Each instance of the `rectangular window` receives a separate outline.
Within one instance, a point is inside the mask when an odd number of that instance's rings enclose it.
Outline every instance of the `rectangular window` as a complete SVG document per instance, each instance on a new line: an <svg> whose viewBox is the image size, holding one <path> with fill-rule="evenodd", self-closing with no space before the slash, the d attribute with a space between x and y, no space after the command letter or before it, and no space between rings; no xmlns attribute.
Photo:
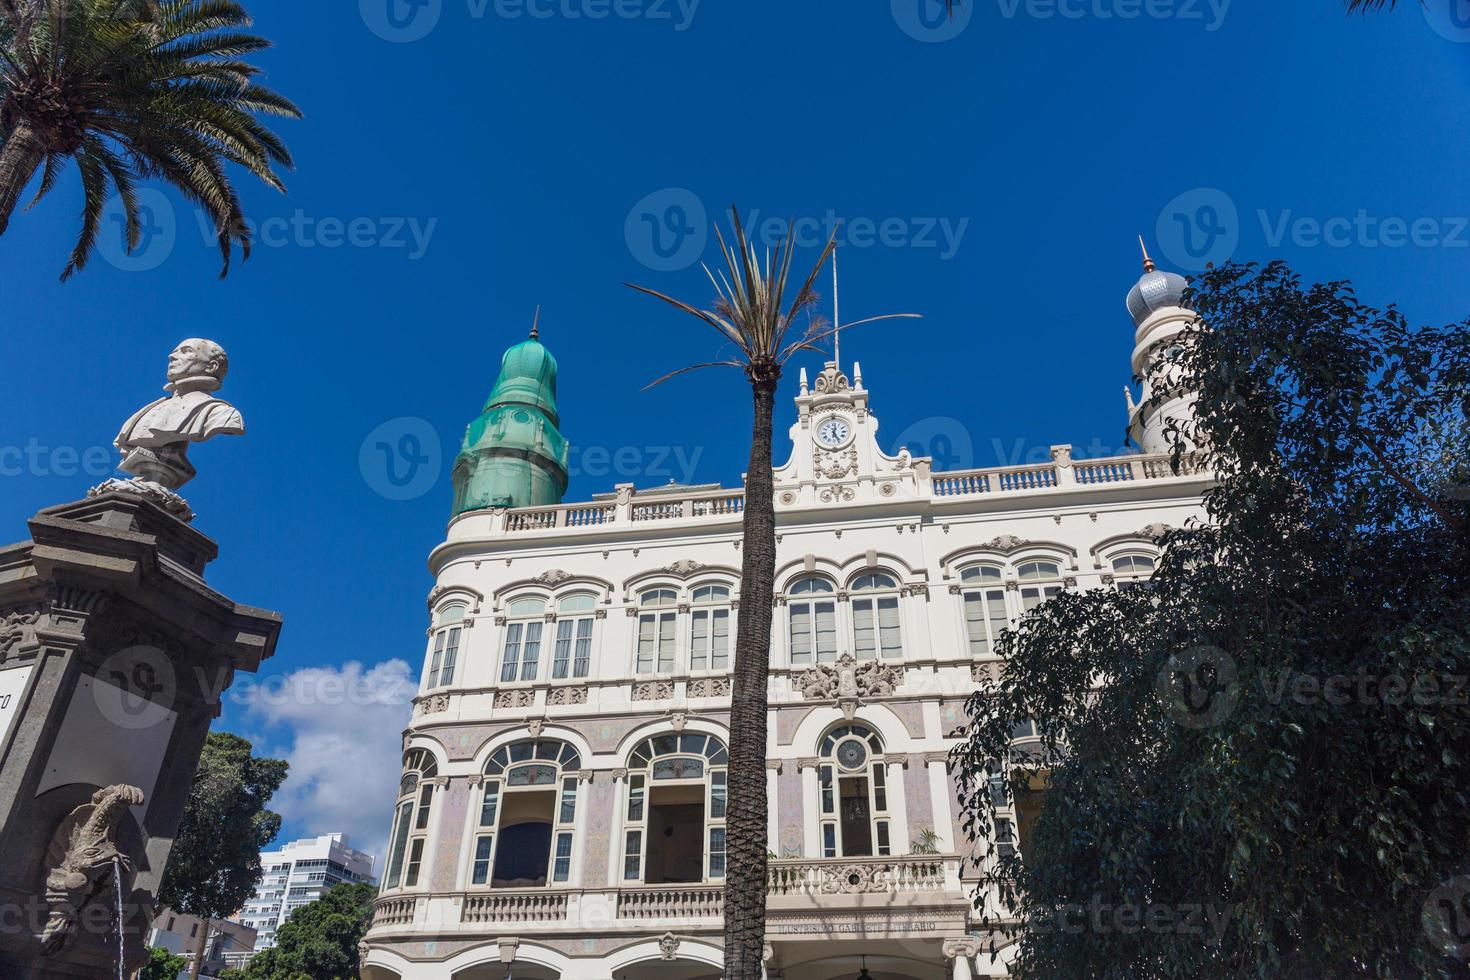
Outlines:
<svg viewBox="0 0 1470 980"><path fill-rule="evenodd" d="M522 635L524 624L520 623L511 623L507 627L503 656L501 678L501 683L510 683L515 681L517 677Z"/></svg>
<svg viewBox="0 0 1470 980"><path fill-rule="evenodd" d="M874 811L881 813L887 812L886 783L886 767L881 760L872 768L873 784Z"/></svg>
<svg viewBox="0 0 1470 980"><path fill-rule="evenodd" d="M644 811L645 778L641 776L634 776L630 778L627 820L631 823L642 822Z"/></svg>
<svg viewBox="0 0 1470 980"><path fill-rule="evenodd" d="M729 610L707 610L697 610L693 613L691 639L691 670L728 670L729 660Z"/></svg>
<svg viewBox="0 0 1470 980"><path fill-rule="evenodd" d="M574 824L577 792L577 778L563 779L560 807L559 822L563 824Z"/></svg>
<svg viewBox="0 0 1470 980"><path fill-rule="evenodd" d="M500 787L498 783L490 783L486 787L480 818L480 828L494 829L496 825Z"/></svg>
<svg viewBox="0 0 1470 980"><path fill-rule="evenodd" d="M539 622L526 623L525 639L522 654L520 680L524 682L536 680L538 671L542 629L544 624Z"/></svg>
<svg viewBox="0 0 1470 980"><path fill-rule="evenodd" d="M553 669L553 679L564 679L568 676L571 665L572 644L575 621L567 619L558 621L554 652Z"/></svg>
<svg viewBox="0 0 1470 980"><path fill-rule="evenodd" d="M852 605L855 655L859 659L874 659L877 655L877 641L874 614L874 600L870 599L853 600Z"/></svg>
<svg viewBox="0 0 1470 980"><path fill-rule="evenodd" d="M826 815L835 814L835 805L833 771L831 766L822 766L819 771L821 802L821 812Z"/></svg>
<svg viewBox="0 0 1470 980"><path fill-rule="evenodd" d="M727 811L727 772L720 771L711 774L711 788L710 819L717 820L725 819Z"/></svg>
<svg viewBox="0 0 1470 980"><path fill-rule="evenodd" d="M897 597L889 596L878 599L878 620L880 653L883 658L898 658L902 656L900 623L899 618L899 602Z"/></svg>
<svg viewBox="0 0 1470 980"><path fill-rule="evenodd" d="M876 825L878 850L878 856L890 856L891 852L891 845L889 823L886 821L878 821Z"/></svg>
<svg viewBox="0 0 1470 980"><path fill-rule="evenodd" d="M590 671L590 652L594 619L579 619L577 624L573 671L576 678L584 678L588 676Z"/></svg>
<svg viewBox="0 0 1470 980"><path fill-rule="evenodd" d="M709 836L709 877L713 879L724 878L726 869L726 832L724 828L711 828Z"/></svg>
<svg viewBox="0 0 1470 980"><path fill-rule="evenodd" d="M413 805L411 800L402 803L399 809L386 884L389 889L397 887L401 874L407 838L411 828L410 823L412 815Z"/></svg>
<svg viewBox="0 0 1470 980"><path fill-rule="evenodd" d="M444 654L440 669L439 686L450 685L453 681L457 658L457 653L460 641L461 628L457 627L448 630L448 639L444 649Z"/></svg>
<svg viewBox="0 0 1470 980"><path fill-rule="evenodd" d="M828 823L823 825L822 829L823 841L823 857L830 858L837 856L836 837L836 825Z"/></svg>
<svg viewBox="0 0 1470 980"><path fill-rule="evenodd" d="M792 664L811 663L814 651L817 662L830 662L836 660L836 606L832 601L810 603L806 602L792 603L790 607L791 637L791 660Z"/></svg>
<svg viewBox="0 0 1470 980"><path fill-rule="evenodd" d="M625 852L624 880L635 881L639 879L641 871L642 832L638 830L632 830L627 833Z"/></svg>
<svg viewBox="0 0 1470 980"><path fill-rule="evenodd" d="M414 887L418 880L425 840L421 837L412 840L409 858L404 878L404 887Z"/></svg>
<svg viewBox="0 0 1470 980"><path fill-rule="evenodd" d="M976 656L990 655L993 651L993 645L1008 624L1004 590L998 589L964 593L966 625L971 655Z"/></svg>
<svg viewBox="0 0 1470 980"><path fill-rule="evenodd" d="M436 636L427 683L429 688L437 687L444 646L447 638L447 633L441 632Z"/></svg>
<svg viewBox="0 0 1470 980"><path fill-rule="evenodd" d="M646 614L639 617L638 662L637 667L638 673L671 672L674 668L676 612L667 612L659 614Z"/></svg>
<svg viewBox="0 0 1470 980"><path fill-rule="evenodd" d="M420 791L419 806L414 830L423 830L427 828L430 812L430 806L434 788L432 784L428 784L421 787Z"/></svg>
<svg viewBox="0 0 1470 980"><path fill-rule="evenodd" d="M1010 820L1002 818L995 821L995 839L997 847L997 852L1000 857L1005 858L1014 856L1016 852L1013 826Z"/></svg>
<svg viewBox="0 0 1470 980"><path fill-rule="evenodd" d="M562 883L569 881L573 836L569 833L562 833L557 835L553 877L553 882Z"/></svg>
<svg viewBox="0 0 1470 980"><path fill-rule="evenodd" d="M1040 587L1026 587L1021 589L1022 606L1024 612L1029 612L1044 601L1057 595L1062 590L1059 585Z"/></svg>
<svg viewBox="0 0 1470 980"><path fill-rule="evenodd" d="M488 882L493 848L493 835L484 835L477 838L471 883L477 885L483 885Z"/></svg>

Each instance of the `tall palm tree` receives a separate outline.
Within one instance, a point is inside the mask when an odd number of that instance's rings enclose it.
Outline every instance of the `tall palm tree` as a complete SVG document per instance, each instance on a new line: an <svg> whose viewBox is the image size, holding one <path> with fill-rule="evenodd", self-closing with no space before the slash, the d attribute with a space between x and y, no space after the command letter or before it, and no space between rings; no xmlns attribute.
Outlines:
<svg viewBox="0 0 1470 980"><path fill-rule="evenodd" d="M670 304L713 328L736 352L731 358L685 367L657 379L649 387L689 371L712 366L739 367L746 375L752 389L754 416L744 503L741 589L743 600L738 618L730 729L729 805L727 813L727 873L725 891L725 980L761 980L764 941L768 846L768 806L766 782L767 701L776 550L773 487L772 431L775 394L785 364L797 351L818 349L817 342L841 329L891 317L875 317L831 327L809 313L818 298L812 285L835 249L835 237L828 241L814 267L787 305L789 275L794 251L788 234L761 263L741 224L738 210L732 207L735 246L728 245L718 227L716 231L726 268L717 276L705 268L717 294L710 310L704 310L651 289L629 283L632 288ZM806 324L798 329L795 322L806 313Z"/></svg>
<svg viewBox="0 0 1470 980"><path fill-rule="evenodd" d="M247 12L232 0L0 0L0 236L5 232L22 193L39 169L42 175L32 206L52 189L67 161L76 162L85 196L79 239L61 276L64 281L85 265L96 244L110 186L124 207L128 251L138 247L142 232L135 187L141 179L162 178L204 209L212 219L223 261L221 276L227 275L235 243L248 259L251 241L238 196L225 168L226 162L240 165L273 188L285 191L273 165L291 166L286 145L257 119L257 114L300 117L292 102L253 81L261 70L243 59L271 45L266 39L241 31L251 23Z"/></svg>

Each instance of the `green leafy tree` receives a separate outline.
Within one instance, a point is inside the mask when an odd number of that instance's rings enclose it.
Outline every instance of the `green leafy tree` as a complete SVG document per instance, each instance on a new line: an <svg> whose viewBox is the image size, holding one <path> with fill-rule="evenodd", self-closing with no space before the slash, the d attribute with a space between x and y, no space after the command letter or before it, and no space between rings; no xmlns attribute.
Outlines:
<svg viewBox="0 0 1470 980"><path fill-rule="evenodd" d="M737 209L732 207L733 248L715 228L726 267L718 276L706 269L717 296L707 311L642 286L631 287L670 304L708 326L735 352L729 358L681 369L654 381L655 385L683 373L714 365L741 369L750 383L753 402L753 426L744 500L741 591L750 600L742 609L737 628L731 719L724 951L726 980L758 980L762 976L768 860L767 801L765 764L768 712L767 692L772 604L757 597L773 595L776 554L772 446L774 398L785 363L800 350L817 350L816 343L840 330L887 316L831 327L808 315L818 298L813 285L836 245L830 238L811 271L793 294L789 289L794 248L787 237L761 263L742 226Z"/></svg>
<svg viewBox="0 0 1470 980"><path fill-rule="evenodd" d="M1199 397L1194 423L1178 419L1169 426L1177 459L1192 446L1206 446L1217 483L1206 496L1207 521L1170 532L1150 586L1062 594L1037 608L999 642L1004 670L972 699L968 741L956 750L969 832L986 875L979 899L998 928L1022 932L1014 975L1021 978L1460 977L1470 943L1470 836L1464 816L1470 803L1470 481L1450 464L1470 454L1464 418L1470 395L1470 323L1412 330L1398 310L1367 307L1345 283L1306 286L1280 263L1208 270L1187 302L1201 315L1166 362ZM1041 744L1012 751L1012 727L1032 718Z"/></svg>
<svg viewBox="0 0 1470 980"><path fill-rule="evenodd" d="M207 212L213 221L226 275L236 243L248 259L251 243L241 204L225 165L235 163L278 190L285 190L273 167L292 163L286 145L256 118L261 114L300 117L293 103L255 82L260 69L243 59L269 46L268 40L241 31L251 23L245 9L230 0L0 0L0 236L5 232L24 189L39 170L42 174L33 205L51 191L68 161L77 165L85 195L80 236L62 275L64 281L86 264L97 242L110 187L124 207L128 250L138 247L142 233L136 187L141 180L162 178Z"/></svg>
<svg viewBox="0 0 1470 980"><path fill-rule="evenodd" d="M251 959L244 972L246 980L355 980L360 975L359 946L371 923L376 888L366 883L338 884L319 899L295 911L278 930L275 945Z"/></svg>
<svg viewBox="0 0 1470 980"><path fill-rule="evenodd" d="M137 980L175 980L188 964L184 957L175 955L161 947L151 947L149 954L149 958L137 975Z"/></svg>
<svg viewBox="0 0 1470 980"><path fill-rule="evenodd" d="M287 775L287 761L253 756L251 742L230 733L212 731L207 735L191 790L169 858L158 896L159 904L205 920L193 958L191 979L197 975L206 948L210 919L223 918L237 912L254 893L262 875L259 852L275 838L281 826L281 816L265 808Z"/></svg>

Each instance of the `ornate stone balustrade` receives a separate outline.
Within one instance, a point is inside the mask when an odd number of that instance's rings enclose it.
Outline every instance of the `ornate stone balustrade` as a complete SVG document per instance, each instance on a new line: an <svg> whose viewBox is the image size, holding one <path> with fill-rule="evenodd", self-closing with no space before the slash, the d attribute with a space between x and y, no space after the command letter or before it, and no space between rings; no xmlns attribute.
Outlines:
<svg viewBox="0 0 1470 980"><path fill-rule="evenodd" d="M643 920L721 918L723 914L723 889L719 886L664 885L622 889L617 896L617 918Z"/></svg>
<svg viewBox="0 0 1470 980"><path fill-rule="evenodd" d="M1068 452L1058 453L1050 463L956 471L913 476L918 499L942 503L972 497L1046 493L1195 476L1206 471L1199 453L1184 456L1179 474L1173 471L1169 455L1133 455L1073 462ZM583 533L642 525L681 522L738 524L744 509L744 492L730 489L697 489L682 493L659 492L642 495L625 488L616 499L497 512L490 533L533 534L572 528ZM778 487L780 506L789 506L790 491L783 495ZM892 486L883 492L891 496Z"/></svg>
<svg viewBox="0 0 1470 980"><path fill-rule="evenodd" d="M375 901L372 927L376 929L409 924L413 922L418 901L418 897L400 897L398 898L381 898Z"/></svg>
<svg viewBox="0 0 1470 980"><path fill-rule="evenodd" d="M543 889L520 889L466 894L463 901L462 919L463 923L514 923L563 921L567 918L569 892Z"/></svg>
<svg viewBox="0 0 1470 980"><path fill-rule="evenodd" d="M773 896L826 896L844 894L878 894L901 895L939 892L958 887L959 858L951 855L910 855L882 858L840 858L771 861L768 875L768 893Z"/></svg>

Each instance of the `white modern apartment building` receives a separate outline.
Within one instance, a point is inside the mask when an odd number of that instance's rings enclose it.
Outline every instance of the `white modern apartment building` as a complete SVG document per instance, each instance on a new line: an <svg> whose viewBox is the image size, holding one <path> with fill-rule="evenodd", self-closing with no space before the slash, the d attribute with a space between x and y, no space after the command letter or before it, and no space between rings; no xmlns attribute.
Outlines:
<svg viewBox="0 0 1470 980"><path fill-rule="evenodd" d="M350 848L346 834L334 833L293 841L276 850L261 853L263 876L255 894L236 917L240 922L258 933L253 952L258 952L274 945L276 931L294 911L317 899L337 884L373 881L375 856Z"/></svg>
<svg viewBox="0 0 1470 980"><path fill-rule="evenodd" d="M720 976L733 624L749 602L774 603L767 780L770 805L767 976L787 980L887 980L1006 975L987 952L990 936L972 907L977 877L947 762L977 679L997 669L996 636L1059 591L1115 588L1150 575L1163 531L1200 517L1208 478L1192 455L1177 472L1164 452L1162 415L1189 411L1189 393L1168 391L1159 410L1146 407L1157 386L1169 384L1156 359L1193 316L1181 306L1184 281L1149 264L1127 299L1134 326L1132 373L1146 380L1128 420L1139 454L1080 461L1059 444L1043 464L935 473L929 459L879 448L880 387L903 382L829 364L816 379L792 379L797 417L775 478L778 554L775 595L744 595L739 578L743 490L713 486L617 490L581 503L564 503L566 451L555 400L556 362L535 337L509 350L485 412L471 424L454 470L455 514L434 552L422 689L404 737L403 772L363 975L370 980L707 980ZM1024 850L1033 813L1022 807L1002 830Z"/></svg>

